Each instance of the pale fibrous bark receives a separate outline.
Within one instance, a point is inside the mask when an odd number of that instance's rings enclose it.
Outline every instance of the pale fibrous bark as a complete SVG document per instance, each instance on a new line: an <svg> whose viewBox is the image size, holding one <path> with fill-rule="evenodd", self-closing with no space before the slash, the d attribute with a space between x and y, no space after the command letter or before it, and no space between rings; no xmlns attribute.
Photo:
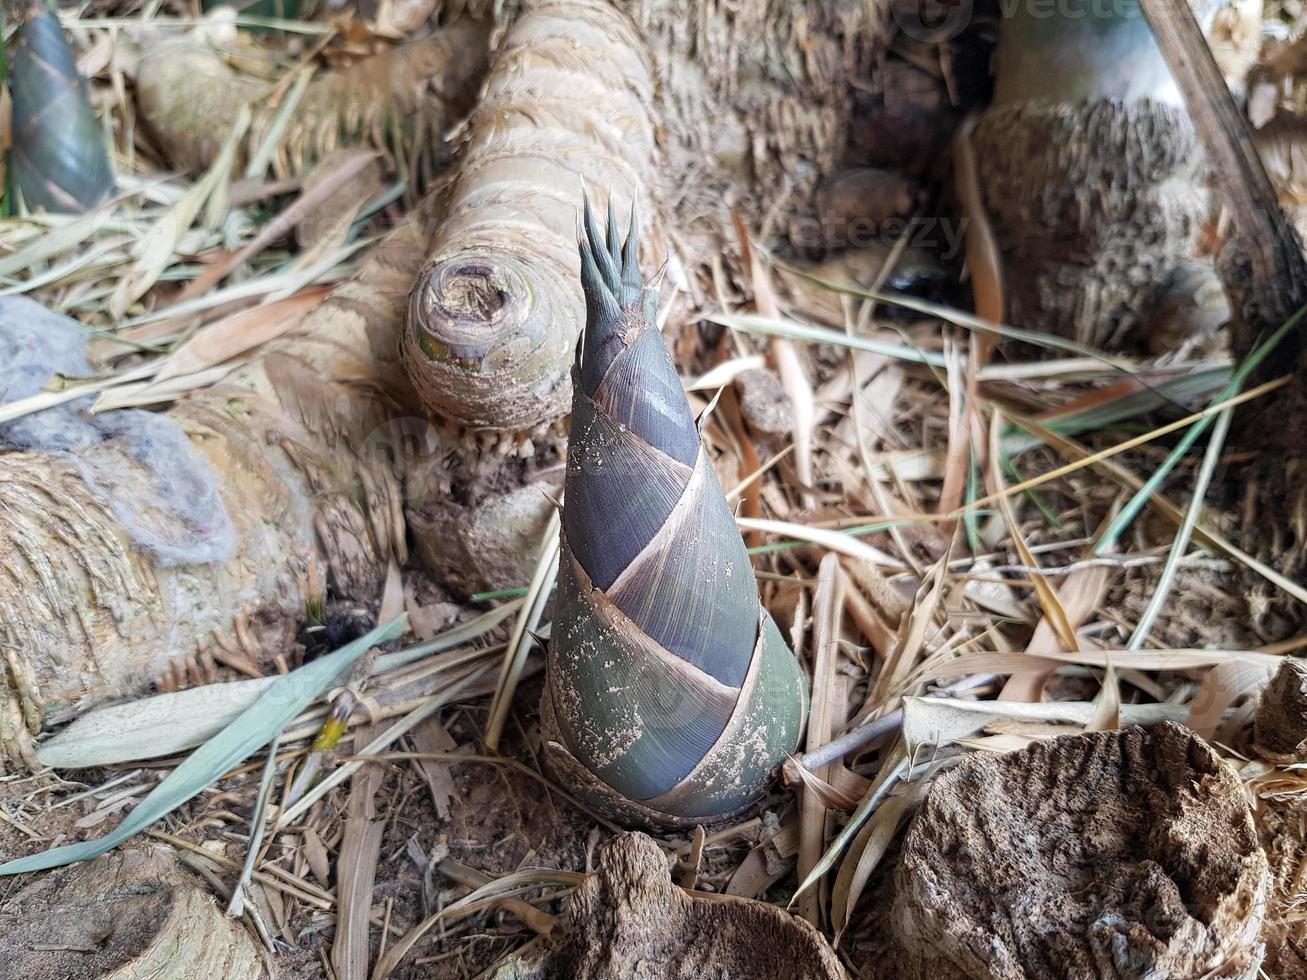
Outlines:
<svg viewBox="0 0 1307 980"><path fill-rule="evenodd" d="M4 682L0 687L0 747L5 755L33 762L31 738L42 728L99 701L142 693L155 683L199 682L212 675L216 661L251 668L288 649L309 604L322 601L326 593L372 599L391 555L403 561L406 549L399 479L367 446L368 436L388 419L412 414L396 352L400 305L415 271L416 229L406 224L369 258L358 280L339 287L293 331L267 346L216 388L195 392L167 412L218 476L220 497L236 533L236 549L230 560L165 566L134 542L108 505L89 488L76 462L66 455L13 452L0 455L0 552L6 556L0 580L0 633L5 651ZM150 476L126 458L121 467L146 484ZM108 443L96 451L126 453Z"/></svg>
<svg viewBox="0 0 1307 980"><path fill-rule="evenodd" d="M411 301L404 351L416 389L433 412L475 429L535 430L564 414L569 403L568 368L583 318L574 287L577 269L572 242L582 184L623 213L638 192L646 219L645 266L658 269L672 246L688 268L721 238L733 208L772 231L796 211L810 207L819 181L836 166L849 124L854 82L867 72L879 40L878 9L860 0L728 4L649 0L618 4L589 0L542 0L502 12L509 23L481 99L471 119L448 206L449 218L436 236ZM674 219L674 242L663 228L664 218Z"/></svg>
<svg viewBox="0 0 1307 980"><path fill-rule="evenodd" d="M487 63L489 22L467 20L405 43L384 48L345 67L319 72L306 86L280 136L271 162L278 175L301 174L336 147L363 145L389 150L420 169L414 180L427 180L439 160L445 130L469 108ZM250 109L253 118L236 162L237 168L275 132L286 93L277 98L277 83L240 72L226 60L224 47L198 35L167 38L146 46L136 70L136 98L144 123L171 163L195 173L213 164L241 110Z"/></svg>
<svg viewBox="0 0 1307 980"><path fill-rule="evenodd" d="M534 4L508 29L468 128L468 135L438 230L412 294L403 345L405 361L416 388L431 411L472 428L533 430L565 414L568 403L567 369L584 318L575 245L576 204L585 185L595 188L625 212L640 194L654 229L648 248L649 264L658 266L666 255L658 201L662 170L656 144L654 86L648 54L632 22L601 0L561 0Z"/></svg>

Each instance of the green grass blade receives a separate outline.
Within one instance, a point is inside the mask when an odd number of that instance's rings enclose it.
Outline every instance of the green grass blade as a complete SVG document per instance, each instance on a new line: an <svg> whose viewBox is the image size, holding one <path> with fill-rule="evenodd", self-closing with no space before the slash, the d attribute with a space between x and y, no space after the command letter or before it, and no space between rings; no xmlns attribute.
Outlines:
<svg viewBox="0 0 1307 980"><path fill-rule="evenodd" d="M405 627L405 617L400 616L336 651L279 678L257 700L222 731L199 748L148 794L112 832L98 839L58 847L0 865L0 876L48 869L95 858L137 834L203 790L224 773L270 742L286 724L328 689L357 658L376 645L400 637Z"/></svg>
<svg viewBox="0 0 1307 980"><path fill-rule="evenodd" d="M1207 416L1190 426L1167 457L1114 518L1093 550L1093 557L1099 557L1112 550L1120 536L1130 525L1170 473L1198 439L1219 418L1219 413ZM1236 369L1227 383L1212 401L1214 405L1238 394L1244 382L1281 341L1297 326L1307 312L1306 306L1296 312L1269 337L1251 352Z"/></svg>

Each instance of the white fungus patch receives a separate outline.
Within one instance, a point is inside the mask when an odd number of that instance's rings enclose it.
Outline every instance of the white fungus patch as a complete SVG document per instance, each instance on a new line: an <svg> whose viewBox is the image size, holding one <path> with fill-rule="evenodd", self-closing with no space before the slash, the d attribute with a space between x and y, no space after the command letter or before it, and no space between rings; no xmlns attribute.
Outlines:
<svg viewBox="0 0 1307 980"><path fill-rule="evenodd" d="M133 542L165 566L222 562L233 554L236 534L218 490L217 476L176 422L166 416L131 408L92 414L89 396L0 424L0 448L68 455L94 497L107 505ZM76 321L50 311L24 296L0 297L0 405L35 395L57 376L74 377L90 374L86 331Z"/></svg>

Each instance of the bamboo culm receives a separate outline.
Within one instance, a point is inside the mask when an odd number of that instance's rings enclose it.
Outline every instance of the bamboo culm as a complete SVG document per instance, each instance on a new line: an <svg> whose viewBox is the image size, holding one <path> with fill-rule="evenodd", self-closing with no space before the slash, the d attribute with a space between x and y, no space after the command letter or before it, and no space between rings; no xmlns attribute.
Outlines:
<svg viewBox="0 0 1307 980"><path fill-rule="evenodd" d="M655 324L656 290L643 285L637 259L638 236L634 214L623 246L610 205L606 237L586 205L580 255L587 320L572 373L573 401L562 523L561 558L543 711L547 756L558 777L596 806L628 822L672 824L724 816L745 806L763 789L770 774L797 745L807 709L807 686L798 663L761 604L745 547L705 449L671 357Z"/></svg>

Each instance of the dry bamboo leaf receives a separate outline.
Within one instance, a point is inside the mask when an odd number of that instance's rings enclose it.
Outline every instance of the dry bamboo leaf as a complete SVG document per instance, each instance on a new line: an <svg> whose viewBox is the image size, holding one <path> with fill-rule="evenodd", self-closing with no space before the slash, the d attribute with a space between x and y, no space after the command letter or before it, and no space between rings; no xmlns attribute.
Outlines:
<svg viewBox="0 0 1307 980"><path fill-rule="evenodd" d="M794 421L793 437L796 472L805 506L812 506L812 490L815 484L812 460L812 437L815 411L813 390L808 375L798 351L788 339L774 336L769 345L769 354L784 389L791 401ZM778 319L781 315L768 271L753 247L743 221L737 212L731 213L741 251L747 262L757 311L763 317Z"/></svg>
<svg viewBox="0 0 1307 980"><path fill-rule="evenodd" d="M969 749L997 754L1006 754L1024 749L1041 737L1049 737L1068 733L1058 731L1036 737L1017 733L1003 733L958 739L955 744Z"/></svg>
<svg viewBox="0 0 1307 980"><path fill-rule="evenodd" d="M1058 602L1073 628L1079 629L1101 602L1109 576L1109 569L1104 566L1092 566L1070 572L1058 591ZM1014 673L1000 696L1008 700L1038 701L1041 697L1044 685L1052 672L1046 666L1032 665L1031 669ZM1067 648L1046 615L1038 622L1025 651L1027 657L1041 657L1064 650L1078 648L1078 642Z"/></svg>
<svg viewBox="0 0 1307 980"><path fill-rule="evenodd" d="M194 374L243 354L282 335L299 324L306 313L320 303L329 290L325 287L311 287L286 298L232 314L206 327L159 363L153 382L159 384L171 378Z"/></svg>
<svg viewBox="0 0 1307 980"><path fill-rule="evenodd" d="M180 239L192 226L201 209L212 196L229 182L238 146L251 122L251 113L248 107L242 107L217 158L201 179L190 186L178 201L143 235L138 238L131 249L136 260L120 279L109 301L109 312L114 319L121 319L130 307L152 287L172 262Z"/></svg>
<svg viewBox="0 0 1307 980"><path fill-rule="evenodd" d="M840 618L842 610L841 594L844 587L838 557L828 553L820 564L813 609L814 629L813 654L813 686L806 744L809 753L831 739L836 718L836 692L835 678L839 654L838 643ZM807 877L816 865L823 849L827 811L824 801L813 788L805 783L801 799L798 866L800 877ZM819 896L813 891L804 895L800 904L800 914L814 925L819 925L821 918ZM829 775L831 766L823 766L815 775L824 779Z"/></svg>
<svg viewBox="0 0 1307 980"><path fill-rule="evenodd" d="M1038 722L1057 722L1085 727L1095 719L1096 702L1050 702L1032 703L1009 701L968 701L940 698L904 697L903 702L903 738L913 753L927 746L942 746L984 731L993 722L1004 718ZM1120 705L1121 720L1127 725L1150 725L1165 721L1183 721L1189 712L1186 706L1171 704Z"/></svg>
<svg viewBox="0 0 1307 980"><path fill-rule="evenodd" d="M884 856L900 827L916 805L917 788L912 791L892 798L884 803L871 817L858 833L844 858L832 889L832 920L836 944L849 924L853 912L869 878ZM926 785L922 780L917 787Z"/></svg>
<svg viewBox="0 0 1307 980"><path fill-rule="evenodd" d="M1109 658L1100 691L1094 703L1094 712L1085 728L1088 732L1114 730L1122 727L1120 690L1115 670Z"/></svg>
<svg viewBox="0 0 1307 980"><path fill-rule="evenodd" d="M1255 651L1192 649L1159 649L1139 651L1111 650L1048 650L1033 658L1027 653L1007 653L967 652L955 658L934 662L913 679L918 683L975 673L1017 673L1035 668L1044 670L1070 664L1106 668L1109 660L1119 668L1174 671L1206 668L1231 659L1266 664L1272 669L1278 664L1281 656Z"/></svg>
<svg viewBox="0 0 1307 980"><path fill-rule="evenodd" d="M875 781L847 823L827 849L810 873L801 879L800 885L791 901L791 905L816 884L834 865L864 824L884 802L888 793L908 769L908 757L904 741L900 738L887 753Z"/></svg>
<svg viewBox="0 0 1307 980"><path fill-rule="evenodd" d="M943 594L949 559L947 555L939 560L919 588L909 612L900 625L898 642L886 657L880 672L869 689L864 705L857 715L864 719L871 709L884 704L908 676L927 646L927 630L937 628L936 615Z"/></svg>
<svg viewBox="0 0 1307 980"><path fill-rule="evenodd" d="M765 367L765 359L760 355L752 355L729 359L718 364L697 378L687 379L684 385L686 392L713 390L725 387L742 374Z"/></svg>
<svg viewBox="0 0 1307 980"><path fill-rule="evenodd" d="M389 559L385 581L383 586L379 610L377 615L379 620L386 621L405 612L405 592L403 575L393 554Z"/></svg>
<svg viewBox="0 0 1307 980"><path fill-rule="evenodd" d="M1008 496L1005 492L1005 484L1000 466L1001 452L999 437L1002 426L1002 414L996 409L991 420L990 475L992 494L996 498L1010 537L1017 550L1023 564L1032 569L1037 569L1040 565L1023 538ZM1043 574L1038 572L1031 572L1030 577L1044 613L1045 619L1049 621L1066 649L1073 649L1078 645L1075 630L1055 591Z"/></svg>
<svg viewBox="0 0 1307 980"><path fill-rule="evenodd" d="M457 743L437 717L433 716L413 729L409 737L417 753L430 757L415 760L427 783L437 815L443 821L449 820L452 801L458 797L458 791L452 776L452 767L457 764L452 759L435 757L456 754L460 749Z"/></svg>
<svg viewBox="0 0 1307 980"><path fill-rule="evenodd" d="M984 206L971 137L977 118L973 115L958 128L953 141L954 183L965 229L965 246L968 270L971 278L974 308L977 316L995 323L1002 323L1005 312L1002 263L999 248ZM982 343L992 343L992 337L986 336Z"/></svg>
<svg viewBox="0 0 1307 980"><path fill-rule="evenodd" d="M862 786L862 792L854 797L836 787L833 782L820 776L798 763L797 759L790 759L783 765L787 781L791 781L790 776L794 777L793 781L802 783L804 794L811 793L826 810L837 810L849 813L853 812L866 788Z"/></svg>
<svg viewBox="0 0 1307 980"><path fill-rule="evenodd" d="M1242 659L1216 663L1206 674L1197 692L1189 703L1189 713L1184 723L1204 738L1212 738L1216 733L1226 709L1242 697L1262 689L1274 673L1277 665L1269 661L1252 662Z"/></svg>
<svg viewBox="0 0 1307 980"><path fill-rule="evenodd" d="M207 293L226 277L297 226L320 205L374 162L374 154L361 152L342 161L335 171L310 188L303 190L293 203L262 227L254 238L239 250L210 265L178 295L170 310Z"/></svg>
<svg viewBox="0 0 1307 980"><path fill-rule="evenodd" d="M344 824L344 833L336 866L337 898L336 932L330 961L339 980L366 980L369 955L369 924L376 871L385 824L377 815L375 798L385 774L379 766L368 766L352 777ZM369 743L382 733L380 726L364 726L357 735L358 742Z"/></svg>
<svg viewBox="0 0 1307 980"><path fill-rule="evenodd" d="M312 827L307 827L303 834L303 852L310 871L324 888L330 884L330 860L326 849L317 830Z"/></svg>

